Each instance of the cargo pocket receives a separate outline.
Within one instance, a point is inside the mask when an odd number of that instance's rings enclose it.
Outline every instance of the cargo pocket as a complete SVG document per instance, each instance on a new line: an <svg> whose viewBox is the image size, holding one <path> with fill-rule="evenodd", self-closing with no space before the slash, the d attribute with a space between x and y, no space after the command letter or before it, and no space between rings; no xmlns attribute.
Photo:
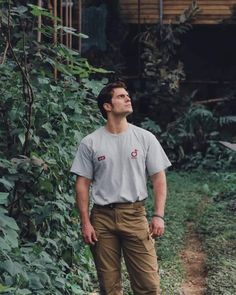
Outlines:
<svg viewBox="0 0 236 295"><path fill-rule="evenodd" d="M154 249L155 245L155 240L153 239L148 231L141 231L137 233L137 238L140 244L148 251L151 251L149 250Z"/></svg>

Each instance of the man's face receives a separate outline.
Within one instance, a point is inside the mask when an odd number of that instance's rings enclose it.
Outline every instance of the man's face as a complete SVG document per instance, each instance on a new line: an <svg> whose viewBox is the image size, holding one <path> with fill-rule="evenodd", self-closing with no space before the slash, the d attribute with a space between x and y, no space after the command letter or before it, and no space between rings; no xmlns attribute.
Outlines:
<svg viewBox="0 0 236 295"><path fill-rule="evenodd" d="M133 112L132 104L131 103L131 99L129 96L128 92L123 88L115 88L113 91L113 95L111 101L110 108L110 112L112 115L119 116L125 116L125 117Z"/></svg>

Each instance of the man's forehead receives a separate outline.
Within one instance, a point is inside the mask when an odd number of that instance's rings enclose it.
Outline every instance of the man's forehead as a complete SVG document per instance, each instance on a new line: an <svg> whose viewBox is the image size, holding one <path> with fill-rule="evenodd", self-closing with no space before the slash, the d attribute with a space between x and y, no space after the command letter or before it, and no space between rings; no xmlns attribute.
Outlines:
<svg viewBox="0 0 236 295"><path fill-rule="evenodd" d="M113 91L113 95L118 96L116 95L127 94L129 93L125 90L127 89L121 88L115 88Z"/></svg>

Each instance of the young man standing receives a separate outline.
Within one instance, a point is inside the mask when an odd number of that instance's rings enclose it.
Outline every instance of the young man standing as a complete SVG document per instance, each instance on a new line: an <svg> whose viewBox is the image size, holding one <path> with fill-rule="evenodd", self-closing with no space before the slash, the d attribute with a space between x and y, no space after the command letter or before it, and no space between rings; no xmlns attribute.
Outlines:
<svg viewBox="0 0 236 295"><path fill-rule="evenodd" d="M164 151L153 134L143 129L128 123L126 117L133 112L131 100L123 82L110 83L103 88L97 98L98 106L102 114L107 120L106 125L87 136L81 141L72 166L71 171L77 175L76 186L76 200L81 219L82 233L85 243L91 246L100 285L100 295L123 295L121 280L121 255L123 255L129 273L132 290L135 295L160 295L157 259L153 239L164 234L164 212L166 197L166 180L164 170L171 165ZM147 174L151 177L154 191L154 211L150 226L147 222L144 202L147 196L146 178ZM89 193L90 185L92 185L91 196L94 204L89 217Z"/></svg>

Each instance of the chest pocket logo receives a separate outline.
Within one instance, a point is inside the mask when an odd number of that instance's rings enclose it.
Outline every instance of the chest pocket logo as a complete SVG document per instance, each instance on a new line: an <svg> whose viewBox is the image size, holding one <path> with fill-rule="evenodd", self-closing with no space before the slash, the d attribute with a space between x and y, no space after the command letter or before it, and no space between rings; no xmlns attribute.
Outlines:
<svg viewBox="0 0 236 295"><path fill-rule="evenodd" d="M106 157L104 156L100 156L96 159L98 159L98 161L102 161L106 159Z"/></svg>
<svg viewBox="0 0 236 295"><path fill-rule="evenodd" d="M134 149L131 153L131 159L137 159L138 154L138 150L136 149Z"/></svg>

